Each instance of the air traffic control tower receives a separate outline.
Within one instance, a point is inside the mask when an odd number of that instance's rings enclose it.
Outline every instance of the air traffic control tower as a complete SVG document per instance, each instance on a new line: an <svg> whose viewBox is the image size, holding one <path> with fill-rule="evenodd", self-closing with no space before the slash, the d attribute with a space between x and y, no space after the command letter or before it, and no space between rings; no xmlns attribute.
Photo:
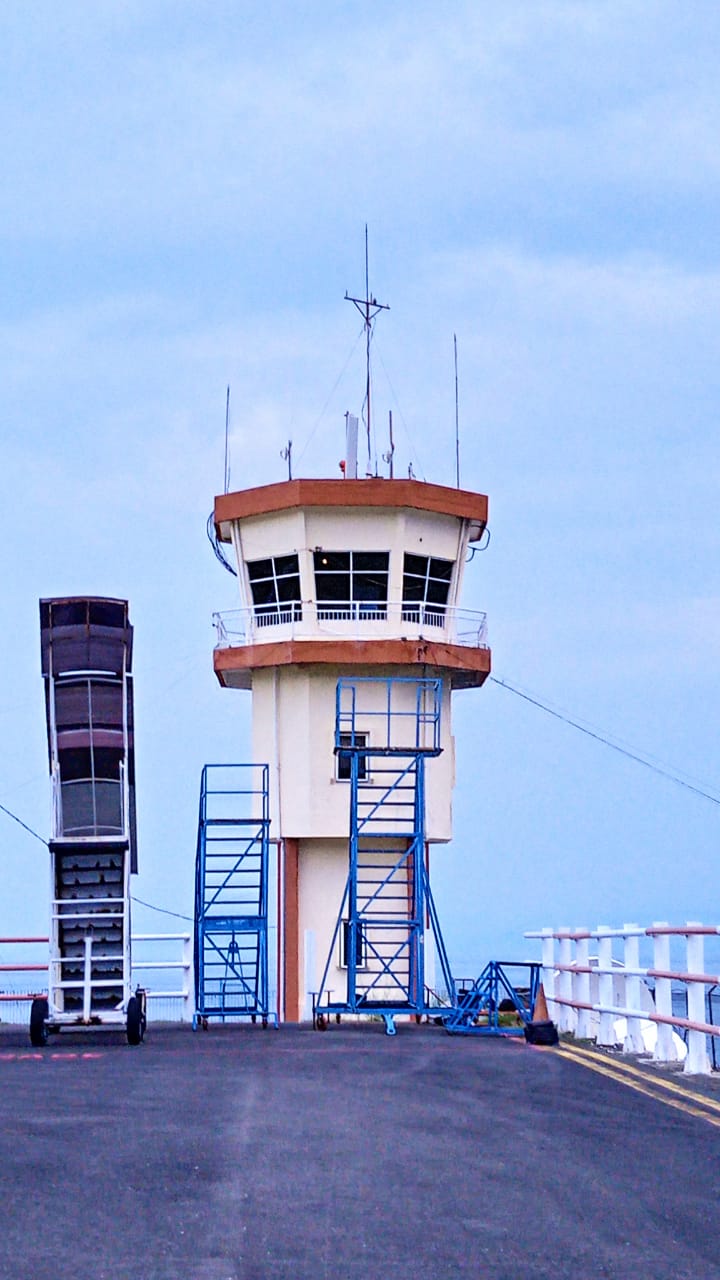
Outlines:
<svg viewBox="0 0 720 1280"><path fill-rule="evenodd" d="M280 1019L294 1023L310 1017L317 992L342 993L350 966L359 984L363 971L372 974L372 908L392 889L395 914L415 915L416 935L395 947L395 956L421 943L427 905L411 888L419 868L395 852L410 842L400 822L397 837L374 842L375 889L365 893L366 913L347 899L350 790L372 819L390 794L389 822L396 821L403 789L418 812L414 766L400 765L385 728L390 714L415 724L420 689L424 708L434 697L436 710L423 718L439 736L434 746L415 741L431 758L422 782L422 824L415 818L414 833L421 832L423 875L428 873L430 846L450 841L455 770L451 710L453 691L481 686L491 670L484 615L460 609L464 565L487 528L487 498L481 494L408 479L363 478L297 479L224 494L215 499L215 526L219 542L231 545L243 603L235 613L217 616L218 642L214 652L214 671L224 688L251 690L253 760L269 763L270 837L277 844L278 912L278 998ZM337 698L342 685L351 701L370 698L369 716L344 716ZM366 978L364 1009L383 1002L382 981ZM383 783L389 767L396 769L395 780Z"/></svg>

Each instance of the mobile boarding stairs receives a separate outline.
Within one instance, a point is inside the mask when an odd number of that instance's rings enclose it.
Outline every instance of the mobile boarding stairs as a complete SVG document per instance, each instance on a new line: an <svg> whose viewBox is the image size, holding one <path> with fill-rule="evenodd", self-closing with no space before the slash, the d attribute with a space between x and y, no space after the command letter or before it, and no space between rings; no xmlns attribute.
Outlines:
<svg viewBox="0 0 720 1280"><path fill-rule="evenodd" d="M71 597L40 601L42 670L44 676L49 759L53 791L52 835L49 844L51 868L50 948L47 997L36 996L31 1005L30 1036L33 1046L46 1044L49 1034L65 1029L123 1028L130 1044L140 1044L146 1028L146 996L142 988L131 989L130 874L137 870L133 738L132 633L126 601L92 597Z"/></svg>

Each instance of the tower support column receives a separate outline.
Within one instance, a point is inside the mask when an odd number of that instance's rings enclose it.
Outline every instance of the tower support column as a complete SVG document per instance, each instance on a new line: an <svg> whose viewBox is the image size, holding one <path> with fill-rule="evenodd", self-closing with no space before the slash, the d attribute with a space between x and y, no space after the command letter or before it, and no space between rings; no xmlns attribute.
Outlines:
<svg viewBox="0 0 720 1280"><path fill-rule="evenodd" d="M282 845L284 894L283 899L283 994L284 1021L297 1023L301 1021L300 966L299 903L299 842L297 838L285 838Z"/></svg>

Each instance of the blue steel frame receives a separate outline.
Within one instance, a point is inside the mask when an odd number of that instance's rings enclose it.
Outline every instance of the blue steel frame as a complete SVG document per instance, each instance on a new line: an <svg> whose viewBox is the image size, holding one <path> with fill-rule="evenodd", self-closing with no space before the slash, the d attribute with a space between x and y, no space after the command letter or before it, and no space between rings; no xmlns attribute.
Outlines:
<svg viewBox="0 0 720 1280"><path fill-rule="evenodd" d="M438 755L442 751L440 738L442 683L440 679L401 677L340 677L336 687L335 750L360 750L366 729L357 730L357 718L361 717L364 725L373 729L373 751L378 754L408 754ZM378 707L358 706L358 697L371 689L385 690L384 705ZM414 707L397 709L397 696L403 686L415 686ZM396 740L408 721L411 721L409 741Z"/></svg>
<svg viewBox="0 0 720 1280"><path fill-rule="evenodd" d="M525 1026L531 1021L540 982L540 964L532 962L490 961L470 988L460 993L454 1008L444 1021L446 1031L450 1034L473 1035L523 1035ZM500 1009L500 1003L505 1000L511 1001L521 1022L521 1026L512 1027L501 1021L503 1014ZM520 986L517 980L512 981L507 970L523 970L527 980Z"/></svg>
<svg viewBox="0 0 720 1280"><path fill-rule="evenodd" d="M443 978L454 1006L454 985L425 866L425 757L440 754L440 714L442 683L439 679L379 678L339 679L336 697L335 748L350 757L349 871L347 881L313 1013L314 1025L324 1025L328 1015L366 1014L383 1016L388 1035L395 1034L395 1017L400 1014L421 1016L439 1013L437 1007L428 1003L424 963L426 926L432 931ZM328 975L343 927L346 931L346 1000L325 999ZM397 707L402 687L414 686L414 705ZM383 690L383 699L371 698L369 709L361 694ZM367 743L367 730L372 728L372 743ZM397 848L398 837L406 847Z"/></svg>
<svg viewBox="0 0 720 1280"><path fill-rule="evenodd" d="M202 769L196 865L195 916L195 1013L192 1027L205 1026L210 1018L245 1018L277 1023L277 1015L269 1010L267 944L269 833L269 770L267 765L238 764L228 765L208 764ZM222 785L212 786L217 779Z"/></svg>

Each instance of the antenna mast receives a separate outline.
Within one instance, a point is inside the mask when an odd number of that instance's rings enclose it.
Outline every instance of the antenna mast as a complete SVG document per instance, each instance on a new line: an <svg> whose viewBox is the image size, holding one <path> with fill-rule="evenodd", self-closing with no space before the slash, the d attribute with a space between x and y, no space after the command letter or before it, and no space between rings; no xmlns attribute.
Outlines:
<svg viewBox="0 0 720 1280"><path fill-rule="evenodd" d="M229 419L230 397L230 385L227 386L226 401L225 430L225 447L224 470L224 487L223 492L227 494L229 487Z"/></svg>
<svg viewBox="0 0 720 1280"><path fill-rule="evenodd" d="M456 466L456 487L460 489L460 466L459 443L459 411L458 378L457 343L456 333L454 336L454 359L455 381L455 444Z"/></svg>
<svg viewBox="0 0 720 1280"><path fill-rule="evenodd" d="M372 457L371 436L371 381L370 348L373 321L380 311L389 310L389 306L378 303L376 299L369 294L368 229L366 223L365 228L365 298L352 297L346 290L345 299L353 303L363 318L366 338L366 393L367 417L366 421L368 452L368 466L371 470Z"/></svg>

